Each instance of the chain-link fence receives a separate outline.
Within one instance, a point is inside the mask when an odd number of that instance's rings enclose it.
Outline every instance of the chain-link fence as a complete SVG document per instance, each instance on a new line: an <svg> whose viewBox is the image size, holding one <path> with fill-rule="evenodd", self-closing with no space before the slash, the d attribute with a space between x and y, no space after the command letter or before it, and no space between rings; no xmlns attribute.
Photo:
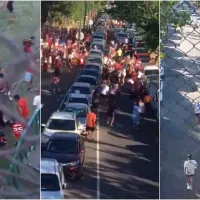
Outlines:
<svg viewBox="0 0 200 200"><path fill-rule="evenodd" d="M192 154L195 160L200 161L200 126L196 124L195 118L194 105L200 101L200 67L199 63L200 59L200 10L195 4L188 1L180 2L179 0L174 7L174 13L186 12L190 14L190 23L180 28L175 28L172 24L168 24L167 34L162 39L165 57L161 62L161 67L162 75L160 79L161 98L160 115L160 130L161 138L160 142L161 152L161 183L161 198L169 198L178 199L186 198L190 199L196 198L200 192L200 172L198 169L195 177L193 190L188 192L186 186L186 178L184 174L184 162L187 158L187 154Z"/></svg>
<svg viewBox="0 0 200 200"><path fill-rule="evenodd" d="M8 120L13 119L24 123L26 128L24 134L18 147L14 146L14 139L12 129L8 126L4 130L8 144L6 148L0 149L0 189L1 187L0 198L25 198L23 199L31 198L38 199L40 194L40 186L39 171L38 171L40 160L40 150L39 146L40 142L40 126L39 111L35 111L33 107L33 99L36 95L35 91L39 89L40 85L40 64L39 60L40 44L40 2L36 1L17 1L13 4L15 11L14 20L8 20L10 14L5 6L5 2L0 2L0 10L1 8L0 17L0 54L1 66L5 72L4 80L11 90L11 94L10 98L5 94L0 94L0 109ZM10 99L17 94L26 99L28 106L30 119L29 122L25 122L18 114L15 101ZM33 47L33 52L29 56L24 52L23 41L28 39L33 36L35 37L35 44ZM33 78L34 84L32 87L32 91L28 92L27 90L29 86L24 80L24 74L28 67L33 73Z"/></svg>

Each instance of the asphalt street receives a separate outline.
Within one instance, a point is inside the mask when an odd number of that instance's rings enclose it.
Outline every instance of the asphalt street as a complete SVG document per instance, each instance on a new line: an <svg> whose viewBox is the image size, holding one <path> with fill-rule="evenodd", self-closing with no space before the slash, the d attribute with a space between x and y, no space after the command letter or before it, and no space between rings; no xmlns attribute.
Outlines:
<svg viewBox="0 0 200 200"><path fill-rule="evenodd" d="M199 61L200 57L200 43L199 28L194 28L191 26L187 25L181 30L175 31L174 28L170 27L164 46L165 46L165 52L166 56L164 60L166 65L165 72L165 76L163 92L163 101L160 108L161 114L161 121L160 125L161 129L160 133L161 159L161 179L160 177L161 190L160 194L162 199L192 199L199 198L200 190L199 191L200 178L199 167L196 171L196 174L194 182L194 186L192 191L187 191L186 185L186 181L184 173L184 162L187 158L187 154L192 154L198 164L200 160L199 148L200 140L200 127L195 125L195 118L193 105L200 100L200 78L198 65L193 61Z"/></svg>
<svg viewBox="0 0 200 200"><path fill-rule="evenodd" d="M143 121L141 129L138 133L133 129L130 116L132 109L132 105L127 95L122 95L118 98L118 102L116 120L114 128L109 128L106 123L105 107L99 107L99 127L97 131L97 142L86 142L86 155L84 169L84 174L81 180L77 182L68 182L68 186L65 193L66 198L75 199L84 199L88 198L93 199L100 198L115 199L123 199L146 198L155 199L159 197L159 147L156 141L156 136L158 129L157 123L153 116L149 112ZM42 102L43 106L41 116L42 123L46 123L52 113L57 110L63 98L65 92L69 89L78 73L79 69L64 71L61 78L61 85L62 91L60 94L52 95L50 90L51 74L45 73L42 74Z"/></svg>

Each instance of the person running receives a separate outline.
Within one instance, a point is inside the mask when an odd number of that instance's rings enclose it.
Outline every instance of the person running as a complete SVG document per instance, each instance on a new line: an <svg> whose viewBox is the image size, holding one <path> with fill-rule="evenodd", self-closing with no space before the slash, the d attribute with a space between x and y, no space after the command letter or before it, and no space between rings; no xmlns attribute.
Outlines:
<svg viewBox="0 0 200 200"><path fill-rule="evenodd" d="M108 116L107 121L107 125L110 125L110 127L115 127L113 125L115 117L116 105L116 101L110 101L107 112L107 118Z"/></svg>
<svg viewBox="0 0 200 200"><path fill-rule="evenodd" d="M194 104L194 108L195 116L196 124L200 123L199 122L200 110L200 102L198 102Z"/></svg>
<svg viewBox="0 0 200 200"><path fill-rule="evenodd" d="M54 72L53 81L52 79L53 83L52 81L52 86L53 94L57 93L56 92L57 89L60 93L60 85L59 87L60 83L60 69L58 68L56 68Z"/></svg>
<svg viewBox="0 0 200 200"><path fill-rule="evenodd" d="M13 120L10 125L12 129L13 133L14 140L14 144L17 145L20 138L24 130L24 127L20 122Z"/></svg>
<svg viewBox="0 0 200 200"><path fill-rule="evenodd" d="M13 5L14 1L8 1L6 6L9 12L12 14L10 18L8 19L10 20L14 20L14 18L12 16L14 12L14 10Z"/></svg>
<svg viewBox="0 0 200 200"><path fill-rule="evenodd" d="M194 178L195 171L197 168L197 162L194 160L193 159L192 155L188 155L188 159L184 162L184 171L187 178L187 188L188 190L192 190L193 180L193 176Z"/></svg>
<svg viewBox="0 0 200 200"><path fill-rule="evenodd" d="M89 111L86 118L86 133L87 131L86 136L86 140L87 138L90 133L91 132L92 132L92 136L93 140L95 140L95 136L94 134L96 127L96 114L94 112L90 111Z"/></svg>
<svg viewBox="0 0 200 200"><path fill-rule="evenodd" d="M26 70L25 74L24 75L24 79L27 84L27 92L29 92L33 90L32 85L33 87L33 71L29 66Z"/></svg>
<svg viewBox="0 0 200 200"><path fill-rule="evenodd" d="M17 103L17 110L19 114L19 115L25 119L27 119L29 114L28 108L27 101L25 98L21 97L20 97L18 94L14 96L14 99Z"/></svg>

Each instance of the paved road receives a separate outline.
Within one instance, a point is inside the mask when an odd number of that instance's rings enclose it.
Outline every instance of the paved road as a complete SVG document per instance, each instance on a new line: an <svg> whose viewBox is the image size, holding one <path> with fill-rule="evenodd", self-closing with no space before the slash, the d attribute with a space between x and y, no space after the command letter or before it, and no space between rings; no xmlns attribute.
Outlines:
<svg viewBox="0 0 200 200"><path fill-rule="evenodd" d="M140 133L134 133L131 122L130 113L132 107L131 103L125 94L118 99L118 113L116 117L116 121L115 128L110 129L105 123L106 117L104 112L105 108L101 107L99 113L99 128L97 132L98 137L97 142L93 143L86 142L86 155L84 171L84 175L80 181L74 183L70 182L65 194L67 198L73 199L90 198L94 199L98 197L103 198L127 198L131 199L138 198L158 198L159 194L158 182L159 176L159 148L156 142L157 125L151 115L147 116L148 120L143 120L143 127ZM42 103L45 105L42 109L42 123L46 123L52 112L54 112L58 107L63 97L63 93L59 95L52 95L44 90L48 90L50 81L50 74L42 74L42 87L43 91L42 98ZM62 80L62 88L66 91L72 84L79 71L75 69L75 71L63 73L61 80Z"/></svg>
<svg viewBox="0 0 200 200"><path fill-rule="evenodd" d="M187 191L184 173L183 164L188 154L193 154L198 163L200 162L199 146L200 142L200 127L195 126L195 121L193 107L193 101L200 101L200 90L199 86L200 82L199 70L197 65L193 63L193 60L200 60L200 43L199 28L195 30L190 26L186 25L183 29L183 33L175 32L173 28L170 28L167 37L168 41L165 42L165 50L166 54L165 63L166 64L163 94L163 102L161 105L161 130L160 134L161 138L160 142L161 150L161 177L160 181L161 187L161 198L183 199L187 198L190 199L199 198L200 190L199 186L200 174L200 170L197 169L196 177L193 191ZM175 48L175 43L181 45Z"/></svg>
<svg viewBox="0 0 200 200"><path fill-rule="evenodd" d="M0 2L1 11L0 18L0 31L1 33L0 38L1 42L0 46L1 48L0 53L1 67L4 67L6 72L6 77L10 86L17 81L19 83L12 92L12 95L17 94L27 99L29 109L30 113L30 118L34 111L32 105L33 101L33 97L37 94L34 92L26 92L27 86L23 81L23 78L25 70L28 66L29 60L28 56L23 52L23 48L22 43L24 39L28 39L31 35L36 37L36 44L34 47L34 54L38 48L40 40L40 32L38 28L40 25L40 18L38 17L40 13L40 2L14 2L15 14L15 21L10 21L8 20L10 13L5 9L4 11L3 3L5 2ZM26 183L23 187L23 192L28 191L31 187L33 196L29 192L28 198L39 198L40 186L40 180L35 177L39 177L39 173L27 166L25 167L20 167L20 176L29 180ZM7 156L2 150L0 169L4 169L8 170L9 165L13 156L14 147L14 143L11 129L6 128L5 132L7 137L8 143ZM17 112L15 102L8 99L8 97L0 96L0 109L5 109L8 111L6 113L9 117L14 115L17 116ZM20 196L16 196L17 194L15 190L6 186L7 182L5 183L1 180L0 187L5 186L3 192L5 198L5 192L9 191L7 198L15 197L16 198L24 198L25 193L21 193ZM39 64L38 62L34 68L34 76L35 88L40 88L40 75ZM32 153L29 162L34 166L39 166L40 161L40 157L38 153L38 149ZM5 174L1 173L1 178L6 179ZM37 143L39 143L39 136L37 139ZM38 54L34 57L38 59ZM20 183L25 182L20 180ZM31 181L34 179L35 182Z"/></svg>

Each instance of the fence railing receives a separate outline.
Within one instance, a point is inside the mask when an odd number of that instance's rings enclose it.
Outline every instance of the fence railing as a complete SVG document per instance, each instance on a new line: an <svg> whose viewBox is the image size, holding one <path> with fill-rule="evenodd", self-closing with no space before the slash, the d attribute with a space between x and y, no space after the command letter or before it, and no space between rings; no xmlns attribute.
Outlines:
<svg viewBox="0 0 200 200"><path fill-rule="evenodd" d="M35 149L37 140L36 139L37 136L39 139L40 129L40 111L38 108L33 114L30 120L29 119L28 125L24 131L19 141L11 163L9 169L7 170L9 170L7 182L8 186L14 187L15 189L19 189L20 185L20 180L17 178L20 174L21 176L21 172L24 168L23 167L28 161L31 154Z"/></svg>

